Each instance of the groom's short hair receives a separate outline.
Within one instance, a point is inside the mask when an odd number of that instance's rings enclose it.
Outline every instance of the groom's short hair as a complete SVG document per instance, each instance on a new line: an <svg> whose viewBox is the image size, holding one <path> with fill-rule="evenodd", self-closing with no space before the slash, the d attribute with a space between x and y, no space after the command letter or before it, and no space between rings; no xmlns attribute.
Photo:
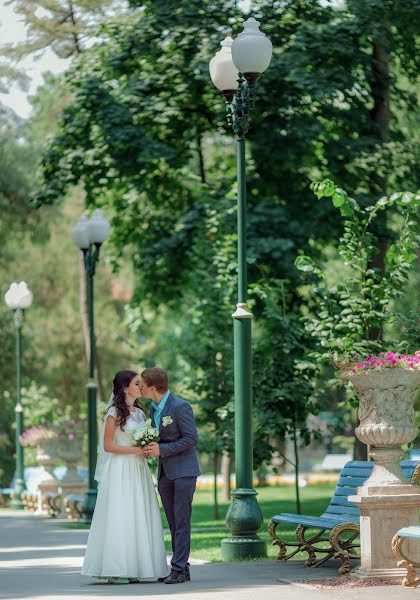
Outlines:
<svg viewBox="0 0 420 600"><path fill-rule="evenodd" d="M141 377L144 381L148 387L154 386L158 392L162 393L168 391L168 376L166 372L162 369L157 367L147 368L141 373Z"/></svg>

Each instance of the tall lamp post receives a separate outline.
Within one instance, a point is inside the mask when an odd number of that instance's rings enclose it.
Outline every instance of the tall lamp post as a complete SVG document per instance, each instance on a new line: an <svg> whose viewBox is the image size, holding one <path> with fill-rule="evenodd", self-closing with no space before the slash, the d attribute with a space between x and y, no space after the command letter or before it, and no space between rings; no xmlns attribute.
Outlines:
<svg viewBox="0 0 420 600"><path fill-rule="evenodd" d="M90 522L95 508L97 493L94 477L97 454L97 410L96 406L97 388L94 377L95 355L94 310L94 277L97 263L99 259L100 248L102 244L108 237L111 228L100 209L96 209L90 219L83 215L73 230L72 235L73 240L83 253L84 264L86 276L86 297L89 328L90 349L89 356L89 376L87 386L88 432L88 486L83 507L84 522Z"/></svg>
<svg viewBox="0 0 420 600"><path fill-rule="evenodd" d="M16 431L15 435L16 457L16 476L11 505L15 508L23 508L23 502L21 496L25 489L24 472L24 451L20 441L20 437L23 433L23 407L21 403L21 369L22 337L21 332L24 314L24 310L30 307L32 303L33 296L26 283L22 281L18 284L13 282L5 295L6 305L13 311L13 315L16 333L16 394L15 415Z"/></svg>
<svg viewBox="0 0 420 600"><path fill-rule="evenodd" d="M260 76L269 66L272 54L272 43L259 29L259 23L253 18L249 18L244 24L244 29L234 41L230 34L221 43L222 48L210 62L210 75L214 85L225 95L228 121L232 127L236 138L237 162L237 183L238 187L237 204L238 268L238 303L232 316L234 320L234 368L235 390L235 455L236 489L232 491L233 499L227 514L226 523L232 536L221 541L222 559L230 559L264 556L266 552L265 542L258 537L257 533L263 522L262 514L256 498L257 494L252 485L253 457L251 354L251 320L253 316L247 305L247 239L246 235L247 215L245 163L245 140L249 125L249 117L255 101L256 83Z"/></svg>

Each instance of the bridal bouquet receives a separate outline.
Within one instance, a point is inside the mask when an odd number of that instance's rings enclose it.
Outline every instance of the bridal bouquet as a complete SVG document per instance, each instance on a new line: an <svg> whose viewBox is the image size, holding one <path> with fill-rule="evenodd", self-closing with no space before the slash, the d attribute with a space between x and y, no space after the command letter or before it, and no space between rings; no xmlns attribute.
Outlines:
<svg viewBox="0 0 420 600"><path fill-rule="evenodd" d="M146 447L150 442L159 442L159 432L156 428L152 427L151 419L147 419L145 423L133 429L131 434L135 446Z"/></svg>

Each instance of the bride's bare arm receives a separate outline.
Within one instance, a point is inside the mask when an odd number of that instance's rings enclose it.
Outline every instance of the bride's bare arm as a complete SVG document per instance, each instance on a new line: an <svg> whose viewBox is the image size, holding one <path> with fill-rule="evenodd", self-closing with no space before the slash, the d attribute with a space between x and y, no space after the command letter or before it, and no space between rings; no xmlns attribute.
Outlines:
<svg viewBox="0 0 420 600"><path fill-rule="evenodd" d="M109 415L106 420L105 426L104 437L104 448L105 452L116 454L133 455L144 455L144 449L136 446L132 447L125 447L114 443L113 440L116 428L116 420L113 416Z"/></svg>

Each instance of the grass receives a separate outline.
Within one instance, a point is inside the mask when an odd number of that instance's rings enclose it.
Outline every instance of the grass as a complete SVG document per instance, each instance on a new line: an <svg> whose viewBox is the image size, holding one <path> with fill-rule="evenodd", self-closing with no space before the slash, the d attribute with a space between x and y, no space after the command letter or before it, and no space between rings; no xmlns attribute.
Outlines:
<svg viewBox="0 0 420 600"><path fill-rule="evenodd" d="M192 536L191 551L191 557L212 562L220 562L220 541L229 534L224 522L229 503L223 503L219 504L219 518L214 518L213 491L197 490L194 497L192 516L192 527L207 529L203 531L194 531ZM267 541L268 559L273 560L277 554L278 548L272 546L267 531L268 525L273 515L283 512L296 512L294 492L293 486L282 485L258 488L258 501L264 518L264 522L259 535ZM335 485L330 483L309 485L301 490L302 514L318 516L323 513L328 504L333 492ZM282 537L287 540L295 540L295 526L282 528ZM64 527L73 528L88 529L89 525L74 523L64 524ZM165 541L167 551L171 551L170 535L166 534ZM165 515L162 510L162 519L164 527L168 527ZM298 554L295 558L303 558Z"/></svg>

